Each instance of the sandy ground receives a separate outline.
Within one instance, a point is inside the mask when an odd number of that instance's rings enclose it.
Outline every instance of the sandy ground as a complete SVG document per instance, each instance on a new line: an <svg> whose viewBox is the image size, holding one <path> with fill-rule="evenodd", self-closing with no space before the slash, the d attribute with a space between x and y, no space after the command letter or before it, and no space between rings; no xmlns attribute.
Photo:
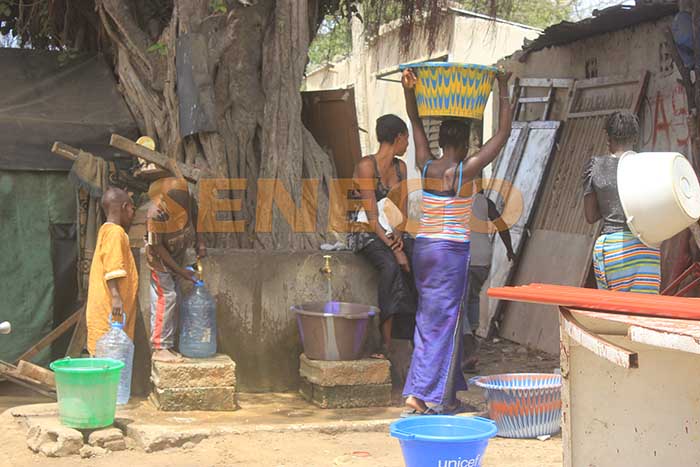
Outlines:
<svg viewBox="0 0 700 467"><path fill-rule="evenodd" d="M219 466L322 467L345 466L399 467L404 465L398 442L386 433L352 433L332 435L311 432L299 433L262 433L231 435L206 440L197 445L147 454L138 450L109 454L104 457L86 460L75 457L60 459L49 459L31 452L26 446L26 433L9 414L0 416L0 428L3 442L0 451L0 466L51 466L64 467L80 465L102 467L118 465L139 466ZM558 467L562 465L561 437L557 436L547 441L494 439L490 442L483 465L487 467ZM550 372L558 366L558 359L549 355L531 351L507 341L485 343L482 348L480 374L493 374L511 372ZM310 416L322 422L339 415L329 411L319 411L314 415L306 415L300 408L278 399L276 406L265 400L265 396L257 396L248 400L251 411L257 414L246 423L284 423L283 419ZM0 412L17 405L46 402L44 398L34 396L23 389L5 382L0 384ZM482 391L471 387L468 392L460 393L460 398L478 410L486 410ZM385 409L394 414L398 409ZM286 411L280 411L281 406L287 407ZM286 422L300 423L299 419Z"/></svg>
<svg viewBox="0 0 700 467"><path fill-rule="evenodd" d="M398 442L385 433L353 433L337 435L328 435L312 433L265 433L241 435L234 435L206 440L191 449L175 449L148 454L136 450L109 454L104 457L86 460L77 458L50 459L34 454L26 447L25 434L11 421L2 420L3 447L0 453L0 465L16 467L37 466L53 466L60 467L79 466L112 467L116 465L141 466L170 466L174 467L209 466L312 467L350 466L397 467L404 466ZM561 441L558 437L545 441L494 439L489 444L483 466L522 467L561 467Z"/></svg>

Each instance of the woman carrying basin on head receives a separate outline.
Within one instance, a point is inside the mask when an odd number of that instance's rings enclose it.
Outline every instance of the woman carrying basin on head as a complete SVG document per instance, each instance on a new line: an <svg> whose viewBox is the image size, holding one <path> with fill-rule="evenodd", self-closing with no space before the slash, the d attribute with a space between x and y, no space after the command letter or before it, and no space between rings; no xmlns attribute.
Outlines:
<svg viewBox="0 0 700 467"><path fill-rule="evenodd" d="M602 219L602 229L600 237L596 241L593 253L593 261L596 280L599 289L653 294L658 294L660 289L660 250L645 245L632 234L627 224L625 215L618 192L617 171L619 160L624 154L633 150L639 136L639 123L637 117L629 111L613 113L606 122L606 131L610 154L592 157L585 167L583 179L585 216L587 221L592 224Z"/></svg>
<svg viewBox="0 0 700 467"><path fill-rule="evenodd" d="M411 70L405 70L402 77L407 111L413 128L417 165L423 176L423 212L414 248L413 264L418 294L418 303L414 341L414 352L404 393L406 404L413 414L429 414L442 410L434 408L428 409L427 402L443 407L443 413L457 409L456 392L467 387L461 368L462 346L462 318L461 303L467 288L467 272L470 250L470 233L469 228L474 178L478 176L483 168L496 158L510 135L513 110L510 104L507 85L510 74L499 73L497 77L499 88L499 127L496 133L477 153L465 160L469 146L469 125L463 120L445 120L440 127L438 140L444 156L438 159L431 154L428 140L418 113L414 89L418 79Z"/></svg>

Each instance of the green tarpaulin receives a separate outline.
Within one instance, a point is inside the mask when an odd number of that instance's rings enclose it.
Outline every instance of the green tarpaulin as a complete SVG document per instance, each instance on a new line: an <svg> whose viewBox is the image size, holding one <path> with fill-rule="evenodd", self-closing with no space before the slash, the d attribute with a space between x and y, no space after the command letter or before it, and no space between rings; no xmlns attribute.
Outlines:
<svg viewBox="0 0 700 467"><path fill-rule="evenodd" d="M52 329L54 321L54 270L61 270L53 264L51 227L76 223L76 205L74 189L67 179L66 172L40 172L0 171L0 321L10 321L12 325L12 334L0 336L0 359L12 362ZM45 364L50 355L47 350L35 362Z"/></svg>

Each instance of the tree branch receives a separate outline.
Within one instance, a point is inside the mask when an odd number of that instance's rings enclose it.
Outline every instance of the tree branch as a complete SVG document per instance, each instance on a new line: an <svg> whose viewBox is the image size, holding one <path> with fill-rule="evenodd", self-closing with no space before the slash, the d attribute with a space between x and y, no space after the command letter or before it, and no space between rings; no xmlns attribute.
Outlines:
<svg viewBox="0 0 700 467"><path fill-rule="evenodd" d="M152 69L151 62L147 55L147 51L149 42L146 33L139 28L135 22L127 3L122 0L99 0L98 9L103 19L103 24L107 23L104 13L108 16L121 34L123 40L116 40L116 44L121 44L130 51L133 56L138 59L147 75L150 77L152 73ZM113 41L117 38L112 37Z"/></svg>
<svg viewBox="0 0 700 467"><path fill-rule="evenodd" d="M214 64L218 63L221 57L226 50L233 45L236 37L237 28L240 18L229 14L225 28L225 33L220 39L210 58L210 63Z"/></svg>

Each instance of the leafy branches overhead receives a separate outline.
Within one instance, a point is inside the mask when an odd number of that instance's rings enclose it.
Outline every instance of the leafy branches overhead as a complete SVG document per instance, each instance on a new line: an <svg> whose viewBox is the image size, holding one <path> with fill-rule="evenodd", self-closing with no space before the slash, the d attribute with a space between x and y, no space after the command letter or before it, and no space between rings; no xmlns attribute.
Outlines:
<svg viewBox="0 0 700 467"><path fill-rule="evenodd" d="M401 20L401 33L405 36L409 35L416 21L420 19L426 21L429 33L428 38L429 42L433 43L438 30L439 14L448 3L448 0L328 0L322 3L321 11L325 16L319 27L316 38L310 47L309 57L312 65L320 64L332 60L334 57L348 55L352 47L350 25L350 19L356 17L362 22L365 36L369 41L378 35L381 26L395 20ZM402 42L408 46L408 41Z"/></svg>
<svg viewBox="0 0 700 467"><path fill-rule="evenodd" d="M459 0L461 5L468 10L493 16L541 28L566 20L570 19L576 6L582 1L580 0Z"/></svg>
<svg viewBox="0 0 700 467"><path fill-rule="evenodd" d="M325 3L326 20L320 26L316 40L311 45L309 56L311 65L317 65L331 60L335 57L349 54L352 46L350 39L349 18L354 15L362 20L365 36L369 39L377 36L381 25L398 19L402 19L402 30L404 34L410 33L417 19L421 17L425 18L429 32L434 34L439 21L439 11L449 5L459 6L467 10L533 26L542 28L571 18L583 0L459 0L455 1L441 0L359 0L355 2L351 0L330 0Z"/></svg>

